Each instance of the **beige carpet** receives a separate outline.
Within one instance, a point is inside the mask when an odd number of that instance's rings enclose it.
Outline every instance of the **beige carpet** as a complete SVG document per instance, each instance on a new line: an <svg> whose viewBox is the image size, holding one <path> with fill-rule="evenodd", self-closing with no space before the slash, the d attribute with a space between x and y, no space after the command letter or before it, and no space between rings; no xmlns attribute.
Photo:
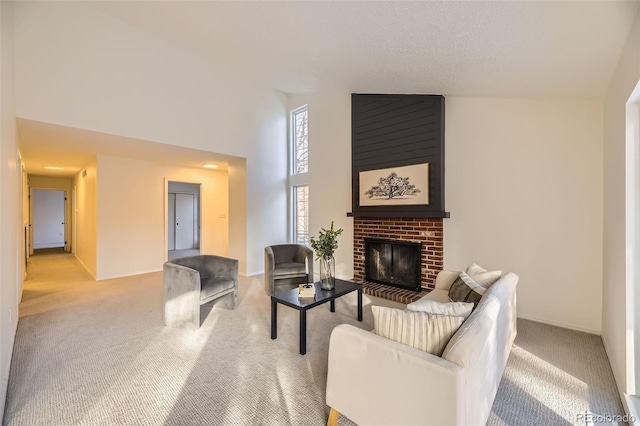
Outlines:
<svg viewBox="0 0 640 426"><path fill-rule="evenodd" d="M516 346L511 353L487 424L492 426L505 425L614 425L627 423L610 421L606 416L620 416L624 421L624 411L601 338L597 335L570 330L530 321L519 319Z"/></svg>
<svg viewBox="0 0 640 426"><path fill-rule="evenodd" d="M329 334L335 325L346 322L367 329L372 329L371 303L402 306L365 295L364 322L356 322L355 294L337 300L335 314L326 305L308 311L308 352L304 357L298 354L298 311L279 306L279 335L277 340L270 340L270 304L259 279L243 278L240 283L239 307L233 311L216 308L203 308L207 315L198 331L176 330L162 326L162 273L94 282L73 257L68 255L34 256L29 264L12 363L4 422L13 425L323 425L329 411L324 402ZM519 327L518 347L514 349L489 424L495 425L526 424L584 424L576 421L577 413L587 410L604 414L618 414L622 411L599 337L521 320ZM339 425L353 425L349 420L341 416Z"/></svg>

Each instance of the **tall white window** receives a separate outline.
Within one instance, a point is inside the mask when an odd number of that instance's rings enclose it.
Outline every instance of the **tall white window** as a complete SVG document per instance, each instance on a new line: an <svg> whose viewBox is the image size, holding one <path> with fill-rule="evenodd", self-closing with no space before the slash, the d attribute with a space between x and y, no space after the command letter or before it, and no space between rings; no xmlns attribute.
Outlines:
<svg viewBox="0 0 640 426"><path fill-rule="evenodd" d="M292 146L293 150L292 173L294 175L308 172L308 110L306 106L293 111L291 115L292 127Z"/></svg>
<svg viewBox="0 0 640 426"><path fill-rule="evenodd" d="M293 188L293 195L294 215L295 219L294 226L294 243L309 245L309 199L308 201L309 188L307 184L302 186L297 186Z"/></svg>
<svg viewBox="0 0 640 426"><path fill-rule="evenodd" d="M292 232L292 242L300 244L309 244L309 187L307 178L308 168L308 109L306 105L292 111L290 117L290 168L289 179L291 207L291 216L290 220Z"/></svg>

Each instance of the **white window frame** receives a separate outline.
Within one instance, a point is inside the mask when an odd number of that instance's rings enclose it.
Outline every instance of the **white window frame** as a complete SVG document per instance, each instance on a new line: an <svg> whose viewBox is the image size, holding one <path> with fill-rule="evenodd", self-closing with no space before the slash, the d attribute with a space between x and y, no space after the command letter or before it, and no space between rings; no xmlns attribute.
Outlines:
<svg viewBox="0 0 640 426"><path fill-rule="evenodd" d="M289 147L288 182L289 226L290 234L289 241L296 244L297 238L297 215L295 191L295 187L305 186L309 187L308 201L310 204L311 192L308 175L309 165L309 124L307 121L307 172L294 174L296 147L296 131L294 118L296 114L307 109L307 120L309 120L309 106L305 104L290 111L289 118ZM310 217L306 225L309 226Z"/></svg>

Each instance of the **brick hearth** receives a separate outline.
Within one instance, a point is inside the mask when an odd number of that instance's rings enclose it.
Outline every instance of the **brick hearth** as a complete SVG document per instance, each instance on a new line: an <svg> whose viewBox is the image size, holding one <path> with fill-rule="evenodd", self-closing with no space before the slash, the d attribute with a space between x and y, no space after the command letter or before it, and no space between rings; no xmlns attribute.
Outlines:
<svg viewBox="0 0 640 426"><path fill-rule="evenodd" d="M372 218L354 217L354 280L360 282L364 281L365 270L364 257L365 250L364 239L369 238L422 243L422 258L421 287L423 292L433 290L437 273L443 269L443 218ZM374 283L365 283L364 292L371 295L405 303L402 299L407 300L421 297L423 294Z"/></svg>
<svg viewBox="0 0 640 426"><path fill-rule="evenodd" d="M394 287L383 284L368 282L366 281L362 283L363 285L363 293L373 296L406 304L411 303L419 299L427 293L414 291Z"/></svg>

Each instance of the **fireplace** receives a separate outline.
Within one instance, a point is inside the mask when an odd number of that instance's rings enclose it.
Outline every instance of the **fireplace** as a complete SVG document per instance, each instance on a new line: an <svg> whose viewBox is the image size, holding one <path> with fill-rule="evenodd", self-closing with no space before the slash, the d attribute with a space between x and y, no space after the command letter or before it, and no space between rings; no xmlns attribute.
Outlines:
<svg viewBox="0 0 640 426"><path fill-rule="evenodd" d="M371 282L379 283L389 285L395 287L416 291L420 291L421 287L421 258L422 244L412 242L384 240L367 238L365 240L365 280Z"/></svg>
<svg viewBox="0 0 640 426"><path fill-rule="evenodd" d="M428 291L434 288L436 276L443 268L443 218L370 218L354 217L354 280L365 283L364 292L371 295L397 301L404 303L415 296L415 290L406 290L388 285L371 282L365 279L365 239L382 240L398 242L421 243L421 287L423 291ZM402 293L402 300L396 297L396 293ZM369 291L369 287L375 288L375 293Z"/></svg>
<svg viewBox="0 0 640 426"><path fill-rule="evenodd" d="M363 293L403 303L410 303L420 298L419 290L431 291L434 287L437 275L443 268L443 238L444 232L443 219L451 216L445 209L445 155L444 125L445 121L445 98L440 95L352 94L352 157L352 211L346 215L354 218L354 280L363 283ZM361 192L361 174L390 169L395 173L406 167L428 163L428 197L419 204L407 204L390 200L379 199L372 205L369 190ZM369 248L365 248L365 239L387 240L392 242L417 243L420 257L417 263L419 271L418 285L415 284L414 273L407 273L411 279L399 278L397 271L390 274L387 265L383 271L369 271L370 264L365 262ZM380 279L383 274L393 275L393 279ZM409 178L401 174L401 178Z"/></svg>

